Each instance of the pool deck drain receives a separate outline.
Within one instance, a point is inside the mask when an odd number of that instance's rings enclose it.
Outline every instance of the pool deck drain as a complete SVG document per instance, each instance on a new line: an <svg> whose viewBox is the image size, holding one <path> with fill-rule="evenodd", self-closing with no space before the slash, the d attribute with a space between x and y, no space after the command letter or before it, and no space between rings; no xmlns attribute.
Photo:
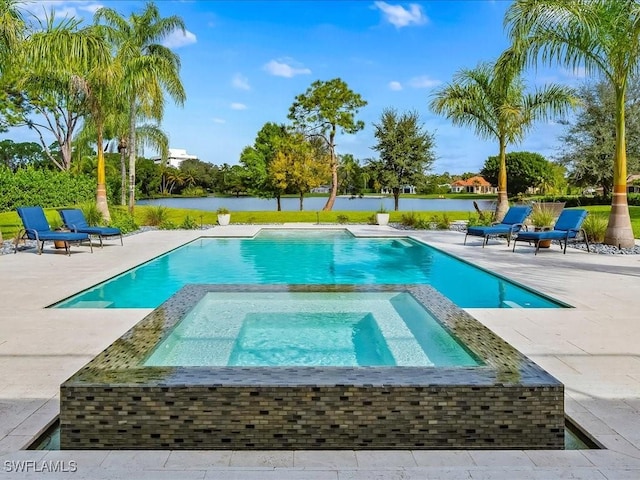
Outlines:
<svg viewBox="0 0 640 480"><path fill-rule="evenodd" d="M20 450L57 415L59 385L120 335L149 313L151 309L111 310L107 319L100 309L60 310L42 308L203 234L199 231L150 232L126 238L124 247L112 244L91 254L82 248L73 248L71 257L48 250L42 257L30 251L0 257L0 289L3 293L3 307L0 317L0 447L0 468L6 468L6 461L30 460L37 461L74 460L79 463L74 478L110 478L135 473L136 478L217 478L370 478L375 472L385 478L477 478L640 478L640 335L639 256L614 256L596 255L571 249L563 256L556 247L535 256L526 247L512 253L505 243L491 241L487 249L475 244L462 245L464 234L453 232L409 232L374 226L350 226L355 235L409 235L572 305L575 309L539 310L506 309L502 310L468 309L469 313L565 383L566 412L609 450L559 451L455 451L317 452L301 451L215 452L165 451L37 452ZM252 236L261 226L234 226L213 228L209 233L219 236ZM50 475L68 478L69 472Z"/></svg>

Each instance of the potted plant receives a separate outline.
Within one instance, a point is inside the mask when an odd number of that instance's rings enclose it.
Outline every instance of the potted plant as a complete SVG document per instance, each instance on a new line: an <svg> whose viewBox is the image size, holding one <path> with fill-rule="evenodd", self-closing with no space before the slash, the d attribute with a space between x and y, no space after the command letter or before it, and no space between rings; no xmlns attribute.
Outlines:
<svg viewBox="0 0 640 480"><path fill-rule="evenodd" d="M381 205L377 212L376 213L376 223L379 225L387 225L389 221L389 214L382 204Z"/></svg>
<svg viewBox="0 0 640 480"><path fill-rule="evenodd" d="M230 213L228 209L224 207L219 207L216 212L217 214L218 223L220 226L224 226L229 225L230 221Z"/></svg>
<svg viewBox="0 0 640 480"><path fill-rule="evenodd" d="M530 220L536 232L537 231L551 230L555 219L555 213L553 209L548 208L541 206L535 206L530 216ZM542 240L538 243L540 248L549 248L551 244L551 240Z"/></svg>
<svg viewBox="0 0 640 480"><path fill-rule="evenodd" d="M56 231L70 231L66 228L65 228L61 218L57 217L52 218L54 219L46 219L49 223L50 229ZM54 247L57 249L62 249L66 248L65 242L58 240L54 240Z"/></svg>

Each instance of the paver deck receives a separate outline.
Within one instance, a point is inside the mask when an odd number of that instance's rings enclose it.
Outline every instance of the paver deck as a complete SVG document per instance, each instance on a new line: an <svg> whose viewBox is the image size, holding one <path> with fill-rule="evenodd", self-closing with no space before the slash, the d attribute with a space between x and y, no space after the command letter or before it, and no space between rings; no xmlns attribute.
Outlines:
<svg viewBox="0 0 640 480"><path fill-rule="evenodd" d="M484 249L472 239L463 247L464 234L458 232L402 231L376 226L349 226L355 235L408 235L572 305L574 309L467 309L471 314L564 383L567 414L590 433L607 450L541 451L192 451L31 451L21 450L58 415L59 385L119 336L149 313L151 309L48 309L44 307L202 235L252 236L261 226L230 226L204 231L154 231L126 237L124 247L112 242L90 255L86 247L74 247L70 257L47 248L41 257L32 250L0 256L0 379L0 478L142 478L309 479L434 479L438 478L529 479L583 478L588 479L639 479L640 471L640 255L594 255L570 248L564 256L557 247L534 256L533 250L520 245L514 254L504 243L493 241ZM43 468L68 468L75 464L75 472L42 473ZM30 461L17 473L18 461Z"/></svg>

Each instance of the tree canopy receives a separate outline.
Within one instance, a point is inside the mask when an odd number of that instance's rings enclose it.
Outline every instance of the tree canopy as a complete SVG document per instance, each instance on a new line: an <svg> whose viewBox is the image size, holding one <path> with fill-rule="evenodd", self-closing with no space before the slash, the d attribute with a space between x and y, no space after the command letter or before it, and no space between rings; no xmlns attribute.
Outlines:
<svg viewBox="0 0 640 480"><path fill-rule="evenodd" d="M379 160L371 163L378 180L382 187L390 188L394 196L394 208L397 212L399 205L399 196L401 189L404 185L414 185L422 181L425 174L430 168L435 159L434 150L434 137L421 126L418 113L414 111L404 112L400 114L394 109L388 108L383 111L380 121L374 125L377 142L373 149L377 151L380 156Z"/></svg>
<svg viewBox="0 0 640 480"><path fill-rule="evenodd" d="M335 138L339 128L342 133L353 134L364 128L364 122L355 118L359 110L368 104L360 95L350 90L347 84L339 78L326 81L314 81L304 94L298 95L290 108L288 118L293 121L294 127L302 131L306 136L321 138L329 148L329 163L331 174L331 192L323 210L332 210L337 195L338 181L338 161L335 150Z"/></svg>
<svg viewBox="0 0 640 480"><path fill-rule="evenodd" d="M613 186L613 167L615 148L615 121L616 111L614 90L608 82L601 81L582 85L578 92L580 106L575 121L570 124L565 135L561 136L562 146L558 161L569 169L570 178L574 184L586 187L598 186L602 188L604 196L610 196ZM625 120L628 170L637 173L640 169L640 82L634 80L629 86L627 91Z"/></svg>
<svg viewBox="0 0 640 480"><path fill-rule="evenodd" d="M528 188L539 188L543 185L555 182L553 165L540 154L531 152L510 152L506 154L506 161L508 166L507 175L507 181L510 187L511 194L515 195L526 192ZM493 184L497 182L499 171L500 160L498 156L490 156L486 161L480 173L488 181Z"/></svg>

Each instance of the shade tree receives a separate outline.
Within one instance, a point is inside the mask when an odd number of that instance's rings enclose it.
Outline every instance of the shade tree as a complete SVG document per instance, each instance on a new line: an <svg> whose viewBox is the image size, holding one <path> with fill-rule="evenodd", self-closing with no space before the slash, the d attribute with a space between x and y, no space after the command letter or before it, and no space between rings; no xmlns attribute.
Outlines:
<svg viewBox="0 0 640 480"><path fill-rule="evenodd" d="M344 134L353 134L364 128L364 122L355 118L360 108L366 106L367 102L358 94L351 90L345 82L338 77L328 81L314 81L305 93L298 95L290 108L288 117L293 123L294 127L309 138L315 137L321 139L326 145L330 154L328 159L331 176L331 191L323 210L332 210L338 189L338 159L336 153L336 135L340 132Z"/></svg>

